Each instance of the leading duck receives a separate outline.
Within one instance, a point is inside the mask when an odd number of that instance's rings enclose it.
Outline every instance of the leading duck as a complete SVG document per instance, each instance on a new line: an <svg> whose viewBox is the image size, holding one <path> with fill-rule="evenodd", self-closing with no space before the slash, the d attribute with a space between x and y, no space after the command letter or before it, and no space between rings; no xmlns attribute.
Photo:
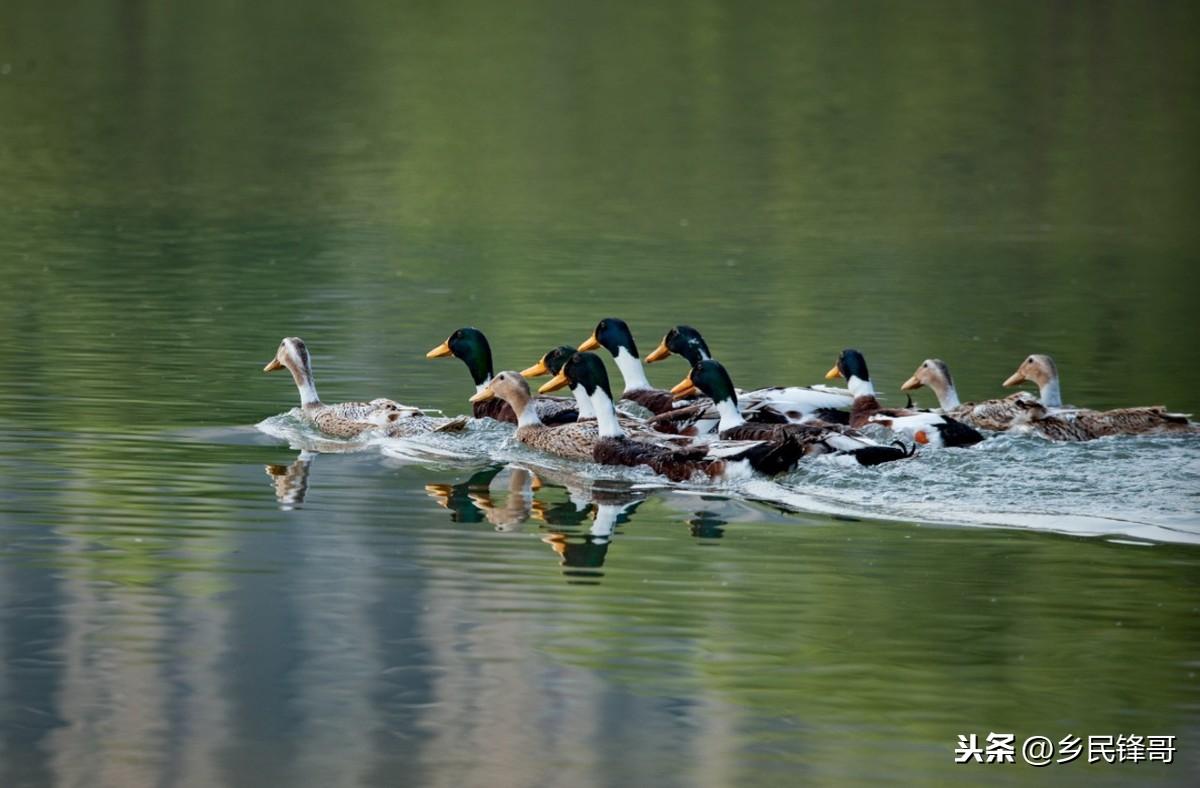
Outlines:
<svg viewBox="0 0 1200 788"><path fill-rule="evenodd" d="M273 359L262 368L265 373L288 368L299 391L301 402L301 417L326 436L339 439L351 439L376 429L390 437L403 437L436 431L451 431L462 429L466 423L463 419L438 418L425 415L419 408L403 405L392 400L380 398L367 402L322 403L317 393L311 367L311 358L305 343L298 337L286 337L281 342Z"/></svg>

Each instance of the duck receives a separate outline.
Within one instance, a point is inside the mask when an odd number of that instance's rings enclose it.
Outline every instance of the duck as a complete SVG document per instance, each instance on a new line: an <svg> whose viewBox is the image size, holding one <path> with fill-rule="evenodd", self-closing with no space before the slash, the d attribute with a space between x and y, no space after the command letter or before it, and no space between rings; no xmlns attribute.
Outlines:
<svg viewBox="0 0 1200 788"><path fill-rule="evenodd" d="M1017 425L1024 424L1039 411L1045 416L1045 408L1041 407L1034 397L1026 392L1018 392L1008 397L965 403L961 403L947 363L938 358L926 358L901 386L901 391L910 392L927 386L932 390L939 403L939 412L974 428L996 432L1006 431Z"/></svg>
<svg viewBox="0 0 1200 788"><path fill-rule="evenodd" d="M554 377L540 388L542 394L567 386L585 389L598 416L595 422L553 426L543 425L528 404L531 397L526 379L515 372L498 374L490 385L475 396L481 399L498 396L507 400L521 420L515 434L518 441L532 448L558 456L613 466L635 467L644 466L674 481L685 481L700 473L710 479L725 479L757 471L771 475L790 468L803 451L797 442L788 439L775 445L763 442L716 446L688 444L681 446L635 439L627 435L618 420L605 366L595 354L577 351Z"/></svg>
<svg viewBox="0 0 1200 788"><path fill-rule="evenodd" d="M682 405L668 391L652 387L646 377L633 336L626 322L622 319L609 317L599 321L590 337L578 346L577 351L584 352L603 347L612 355L623 378L624 386L621 399L635 403L655 414L667 412Z"/></svg>
<svg viewBox="0 0 1200 788"><path fill-rule="evenodd" d="M473 404L499 398L510 406L517 418L517 427L513 437L519 442L538 451L572 460L592 461L593 449L600 437L597 422L575 422L550 426L541 420L528 384L523 376L514 371L503 371L496 375L470 399Z"/></svg>
<svg viewBox="0 0 1200 788"><path fill-rule="evenodd" d="M1031 354L1019 365L1018 369L1003 382L1003 387L1014 387L1026 382L1033 382L1039 388L1038 403L1049 413L1033 412L1027 421L1035 430L1054 440L1079 441L1114 435L1131 435L1176 432L1196 433L1198 425L1190 421L1188 414L1169 413L1164 406L1129 407L1104 411L1063 406L1061 388L1057 367L1052 357L1045 354Z"/></svg>
<svg viewBox="0 0 1200 788"><path fill-rule="evenodd" d="M847 424L850 416L842 409L851 407L853 396L848 392L824 386L770 386L747 391L739 391L739 406L744 416L753 421L768 423L782 421L801 423L813 421ZM691 368L701 361L714 358L706 342L698 330L688 325L679 324L669 329L655 350L646 356L646 363L656 363L674 354L682 357ZM692 416L687 407L677 409L676 420L682 421ZM703 423L714 429L718 420L714 418ZM659 418L669 419L670 415Z"/></svg>
<svg viewBox="0 0 1200 788"><path fill-rule="evenodd" d="M789 437L804 446L804 456L830 454L839 455L860 465L870 466L913 456L916 447L908 448L898 441L890 445L881 445L863 435L856 430L839 425L828 425L781 423L767 424L747 422L738 408L738 395L730 375L721 363L712 359L704 359L697 363L683 380L672 389L673 394L681 396L700 390L714 401L720 414L718 434L722 440L752 441L756 440L775 441Z"/></svg>
<svg viewBox="0 0 1200 788"><path fill-rule="evenodd" d="M267 373L283 369L289 370L300 393L301 404L300 409L303 419L327 437L344 440L358 437L371 430L376 430L389 437L405 437L435 431L456 431L465 427L465 420L431 417L418 408L401 404L390 399L380 398L365 402L322 403L317 393L311 367L311 357L304 341L298 337L285 337L281 342L274 357L262 370Z"/></svg>
<svg viewBox="0 0 1200 788"><path fill-rule="evenodd" d="M477 393L487 386L493 375L493 360L489 342L483 332L470 326L457 329L443 342L426 353L426 358L432 359L453 356L462 360L467 367L475 384ZM543 423L552 425L570 423L578 420L579 410L568 400L556 397L539 397L534 400L534 404ZM476 418L491 418L498 421L514 424L519 420L511 407L501 399L494 398L472 403L472 415Z"/></svg>
<svg viewBox="0 0 1200 788"><path fill-rule="evenodd" d="M864 355L856 349L848 348L841 351L835 364L826 375L826 379L843 378L848 381L848 388L854 395L849 416L849 426L858 430L874 424L909 437L918 443L938 447L963 447L976 444L984 440L984 436L972 427L949 415L918 411L912 408L910 399L907 408L884 407L877 398Z"/></svg>

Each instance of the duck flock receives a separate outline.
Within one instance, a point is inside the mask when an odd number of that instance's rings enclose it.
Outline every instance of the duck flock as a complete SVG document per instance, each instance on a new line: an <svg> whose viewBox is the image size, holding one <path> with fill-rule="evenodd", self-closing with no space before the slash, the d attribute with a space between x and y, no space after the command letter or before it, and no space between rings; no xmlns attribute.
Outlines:
<svg viewBox="0 0 1200 788"><path fill-rule="evenodd" d="M471 417L444 417L388 399L326 404L317 395L308 348L299 337L285 337L265 371L290 370L300 394L299 418L327 440L344 441L369 436L408 438L424 434L464 432L483 419L516 425L512 438L530 449L551 456L607 466L644 467L673 481L720 480L782 474L815 457L863 467L908 459L921 450L973 446L997 431L1036 436L1053 441L1084 441L1105 436L1158 433L1200 434L1200 425L1158 406L1101 411L1063 406L1057 369L1050 355L1030 354L1002 385L1036 384L1038 396L1022 391L1001 399L961 403L946 362L931 358L922 362L900 390L928 387L938 396L938 409L886 408L879 403L862 352L844 349L824 378L846 380L846 389L822 385L739 389L696 329L682 324L671 328L644 361L654 364L675 354L690 367L684 378L669 391L652 387L648 381L632 333L623 319L605 318L579 347L555 346L525 370L494 373L490 345L481 330L460 327L425 355L430 359L453 356L465 363L475 385ZM603 360L593 352L602 348L612 356L625 384L619 397L614 395ZM528 380L549 377L533 394ZM573 397L546 396L565 387Z"/></svg>

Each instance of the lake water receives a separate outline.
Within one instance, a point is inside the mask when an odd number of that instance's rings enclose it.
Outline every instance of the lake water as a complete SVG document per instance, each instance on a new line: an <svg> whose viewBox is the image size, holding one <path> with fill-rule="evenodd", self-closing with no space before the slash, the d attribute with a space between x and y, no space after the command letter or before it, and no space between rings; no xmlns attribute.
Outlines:
<svg viewBox="0 0 1200 788"><path fill-rule="evenodd" d="M696 324L741 385L818 382L843 347L860 347L889 401L924 357L945 358L965 398L988 398L1029 352L1055 355L1068 402L1095 407L1161 403L1200 413L1200 373L1195 354L1200 53L1194 4L585 4L92 3L69 9L15 0L0 21L0 724L0 786L709 785L1063 781L1082 784L1196 784L1200 762L1200 443L1184 438L1125 438L1064 447L1007 437L870 471L815 466L781 479L719 488L667 487L637 472L594 477L509 446L497 429L469 436L470 457L430 452L464 444L377 444L325 454L286 418L297 394L286 377L260 373L284 335L305 337L325 401L385 396L458 414L473 388L461 363L423 358L454 328L473 323L489 334L499 368L524 368L555 344L582 342L602 316L626 318L645 354L675 322ZM1175 763L1096 764L953 764L959 734L1177 736ZM673 385L687 370L677 357L647 369L656 385Z"/></svg>

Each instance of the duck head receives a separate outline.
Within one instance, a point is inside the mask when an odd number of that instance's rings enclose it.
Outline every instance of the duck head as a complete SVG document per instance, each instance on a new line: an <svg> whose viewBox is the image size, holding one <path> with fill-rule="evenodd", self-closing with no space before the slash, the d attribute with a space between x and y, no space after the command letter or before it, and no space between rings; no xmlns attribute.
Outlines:
<svg viewBox="0 0 1200 788"><path fill-rule="evenodd" d="M706 342L697 330L687 325L678 325L671 328L664 337L657 348L646 356L645 363L653 363L663 359L674 353L683 357L694 367L698 362L712 357Z"/></svg>
<svg viewBox="0 0 1200 788"><path fill-rule="evenodd" d="M549 351L535 364L521 371L522 377L533 378L549 375L554 376L558 374L569 358L577 352L573 347L562 345Z"/></svg>
<svg viewBox="0 0 1200 788"><path fill-rule="evenodd" d="M604 347L612 355L623 377L625 391L650 388L649 382L646 378L633 336L627 324L622 319L609 317L599 321L591 337L583 342L577 349L582 352Z"/></svg>
<svg viewBox="0 0 1200 788"><path fill-rule="evenodd" d="M1039 398L1041 405L1052 408L1061 407L1062 403L1059 378L1055 361L1047 354L1032 354L1025 359L1014 373L1003 382L1003 387L1013 387L1025 382L1034 382L1039 388Z"/></svg>
<svg viewBox="0 0 1200 788"><path fill-rule="evenodd" d="M531 393L525 378L515 371L503 371L494 377L468 400L475 404L498 396L511 406L518 419L518 426L530 426L542 424L535 408L530 407Z"/></svg>
<svg viewBox="0 0 1200 788"><path fill-rule="evenodd" d="M546 353L537 363L521 371L522 376L528 378L540 377L548 374L554 376L558 375L565 364L577 351L569 346L564 345L555 348ZM579 418L595 418L595 414L590 398L582 389L578 390L573 390L578 410Z"/></svg>
<svg viewBox="0 0 1200 788"><path fill-rule="evenodd" d="M580 393L590 398L597 420L600 434L604 437L619 437L624 434L618 422L612 393L606 369L598 356L588 352L576 352L565 363L555 377L540 388L538 393L547 393L569 385L578 398Z"/></svg>
<svg viewBox="0 0 1200 788"><path fill-rule="evenodd" d="M874 389L870 379L865 359L859 350L847 348L841 351L835 365L825 375L826 379L844 378L847 382L847 387L854 396L874 395Z"/></svg>
<svg viewBox="0 0 1200 788"><path fill-rule="evenodd" d="M592 336L579 345L578 351L588 351L603 347L611 353L615 359L623 348L634 358L638 358L638 352L631 332L626 322L618 318L609 318L601 319L594 330Z"/></svg>
<svg viewBox="0 0 1200 788"><path fill-rule="evenodd" d="M698 362L681 382L670 390L676 399L694 395L698 390L718 403L727 400L737 403L736 390L729 374L720 362L709 359Z"/></svg>
<svg viewBox="0 0 1200 788"><path fill-rule="evenodd" d="M729 374L721 363L711 359L704 359L695 364L685 379L670 390L677 399L695 394L698 389L715 402L720 416L719 430L723 431L745 423L737 406L737 396L735 387Z"/></svg>
<svg viewBox="0 0 1200 788"><path fill-rule="evenodd" d="M286 337L281 342L273 359L263 367L263 372L270 372L285 368L290 371L301 396L302 407L312 407L321 405L312 377L310 355L304 342L298 337Z"/></svg>
<svg viewBox="0 0 1200 788"><path fill-rule="evenodd" d="M437 358L453 356L462 360L469 370L478 392L491 380L493 372L492 355L488 341L481 331L473 327L463 327L455 331L442 343L428 352L426 358Z"/></svg>
<svg viewBox="0 0 1200 788"><path fill-rule="evenodd" d="M949 369L944 361L934 358L925 360L907 380L901 386L901 391L911 391L927 385L937 396L941 408L946 409L958 407L960 403Z"/></svg>

